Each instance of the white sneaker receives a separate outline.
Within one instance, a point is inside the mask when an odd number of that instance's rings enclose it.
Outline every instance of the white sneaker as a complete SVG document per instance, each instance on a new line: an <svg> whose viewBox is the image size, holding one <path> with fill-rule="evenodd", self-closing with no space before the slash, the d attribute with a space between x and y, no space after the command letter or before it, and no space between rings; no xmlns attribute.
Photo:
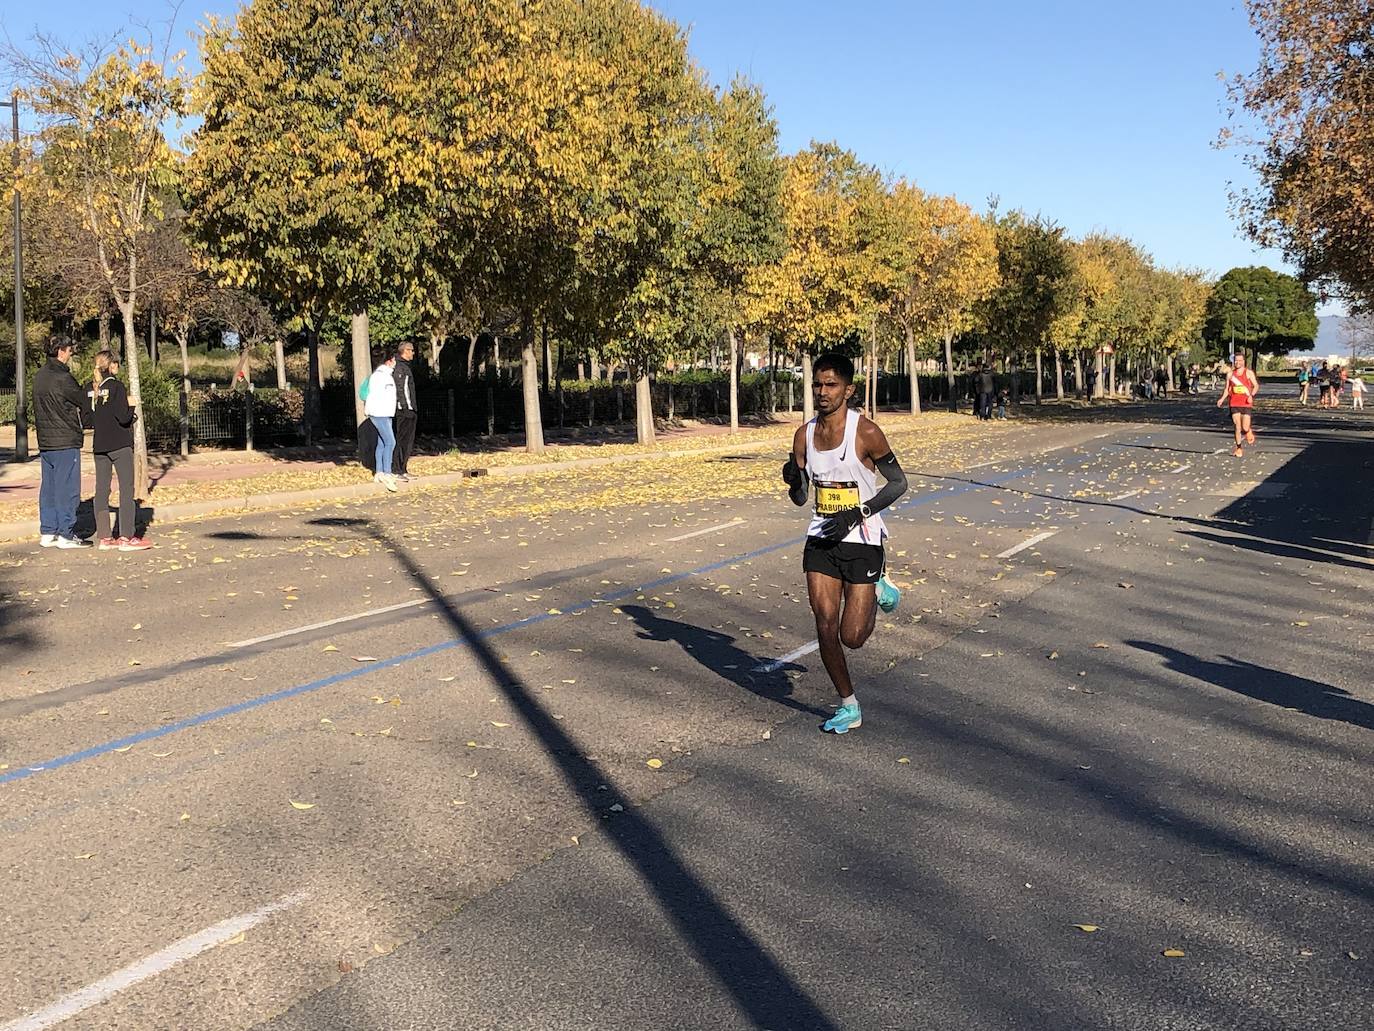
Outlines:
<svg viewBox="0 0 1374 1031"><path fill-rule="evenodd" d="M395 476L387 476L382 479L383 486L390 492L398 492L398 487Z"/></svg>
<svg viewBox="0 0 1374 1031"><path fill-rule="evenodd" d="M40 537L40 546L44 548L48 548L57 546L59 538L56 534L42 534Z"/></svg>
<svg viewBox="0 0 1374 1031"><path fill-rule="evenodd" d="M84 549L92 547L91 542L67 537L58 537L55 546L61 550L69 550Z"/></svg>

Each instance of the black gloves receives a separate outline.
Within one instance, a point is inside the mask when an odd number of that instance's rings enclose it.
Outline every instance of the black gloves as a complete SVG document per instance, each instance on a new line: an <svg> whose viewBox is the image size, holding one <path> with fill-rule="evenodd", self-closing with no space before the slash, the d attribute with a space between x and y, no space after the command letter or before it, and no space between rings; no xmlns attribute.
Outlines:
<svg viewBox="0 0 1374 1031"><path fill-rule="evenodd" d="M822 524L821 534L825 539L833 541L841 541L863 521L863 516L858 507L843 510L831 516Z"/></svg>
<svg viewBox="0 0 1374 1031"><path fill-rule="evenodd" d="M782 468L782 480L791 487L796 487L802 485L804 481L804 476L803 472L796 462L795 456L790 456L788 460Z"/></svg>

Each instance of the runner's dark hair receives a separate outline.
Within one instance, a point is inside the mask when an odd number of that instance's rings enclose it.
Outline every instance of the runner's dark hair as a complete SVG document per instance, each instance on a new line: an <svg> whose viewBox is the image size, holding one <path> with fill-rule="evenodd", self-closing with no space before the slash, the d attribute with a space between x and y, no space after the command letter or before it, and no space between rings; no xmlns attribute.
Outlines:
<svg viewBox="0 0 1374 1031"><path fill-rule="evenodd" d="M818 357L813 366L813 376L828 369L833 371L841 379L848 383L853 383L855 375L855 368L852 360L844 355L833 352L829 352Z"/></svg>

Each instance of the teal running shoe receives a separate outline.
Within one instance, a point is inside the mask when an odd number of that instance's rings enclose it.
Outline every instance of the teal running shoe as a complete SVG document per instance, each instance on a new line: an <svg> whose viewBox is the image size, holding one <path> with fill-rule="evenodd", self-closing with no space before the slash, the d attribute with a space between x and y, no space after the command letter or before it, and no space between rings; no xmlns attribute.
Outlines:
<svg viewBox="0 0 1374 1031"><path fill-rule="evenodd" d="M884 574L877 583L877 604L883 612L889 614L897 608L901 597L901 592Z"/></svg>
<svg viewBox="0 0 1374 1031"><path fill-rule="evenodd" d="M862 725L861 709L857 703L839 707L833 716L823 724L821 729L828 733L843 734Z"/></svg>

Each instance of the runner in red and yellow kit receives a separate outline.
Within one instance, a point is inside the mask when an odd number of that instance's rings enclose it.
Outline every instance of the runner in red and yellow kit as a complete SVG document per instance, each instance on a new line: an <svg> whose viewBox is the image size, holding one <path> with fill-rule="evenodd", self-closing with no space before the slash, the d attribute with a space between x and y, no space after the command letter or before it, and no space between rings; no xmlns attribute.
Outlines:
<svg viewBox="0 0 1374 1031"><path fill-rule="evenodd" d="M1247 368L1244 355L1234 355L1232 365L1227 375L1222 394L1217 403L1218 407L1229 406L1235 433L1235 445L1233 455L1242 457L1244 443L1254 444L1255 438L1252 427L1252 415L1254 398L1260 389L1257 377Z"/></svg>

